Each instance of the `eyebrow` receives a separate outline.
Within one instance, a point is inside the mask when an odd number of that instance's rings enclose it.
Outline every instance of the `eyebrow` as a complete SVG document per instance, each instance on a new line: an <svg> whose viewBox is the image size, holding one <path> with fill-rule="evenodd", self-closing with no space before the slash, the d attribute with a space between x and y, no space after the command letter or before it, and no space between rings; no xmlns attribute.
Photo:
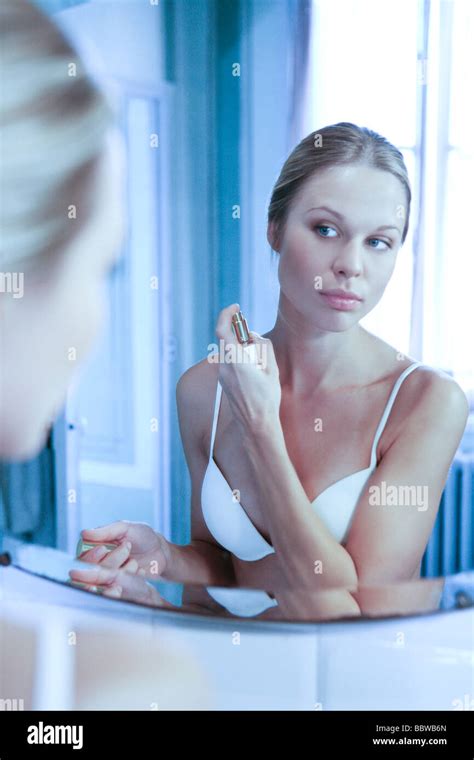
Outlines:
<svg viewBox="0 0 474 760"><path fill-rule="evenodd" d="M307 213L314 210L325 211L330 213L342 221L344 221L345 217L337 211L326 206L319 207L315 207L308 209ZM402 234L400 228L394 225L381 225L375 229L379 230L392 229L397 231L400 235Z"/></svg>

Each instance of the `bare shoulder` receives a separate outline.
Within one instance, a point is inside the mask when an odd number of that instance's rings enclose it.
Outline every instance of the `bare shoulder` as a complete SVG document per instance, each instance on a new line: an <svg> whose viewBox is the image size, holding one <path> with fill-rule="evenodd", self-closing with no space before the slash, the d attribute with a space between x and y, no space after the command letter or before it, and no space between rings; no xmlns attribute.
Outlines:
<svg viewBox="0 0 474 760"><path fill-rule="evenodd" d="M421 365L412 375L418 375L417 383L412 385L412 392L417 401L416 408L418 417L421 423L425 419L434 417L441 427L445 421L454 429L464 430L469 414L469 401L461 386L446 372L438 368L434 368L427 365Z"/></svg>
<svg viewBox="0 0 474 760"><path fill-rule="evenodd" d="M422 364L406 377L399 390L393 412L392 441L402 436L418 438L421 433L434 439L442 440L448 448L456 449L463 434L469 414L469 402L462 388L452 377L441 369Z"/></svg>
<svg viewBox="0 0 474 760"><path fill-rule="evenodd" d="M179 379L176 388L176 399L182 435L188 433L203 446L209 434L208 428L211 426L217 385L218 367L216 363L209 362L207 356L205 358L193 365L184 372Z"/></svg>
<svg viewBox="0 0 474 760"><path fill-rule="evenodd" d="M460 385L445 371L422 363L405 377L399 388L386 430L382 449L389 445L401 435L423 428L439 434L446 434L454 441L461 439L469 414L469 403L466 395ZM388 389L393 388L398 379L408 367L414 363L415 359L397 353L396 349L373 335L375 339L373 345L380 359L381 379L387 382Z"/></svg>

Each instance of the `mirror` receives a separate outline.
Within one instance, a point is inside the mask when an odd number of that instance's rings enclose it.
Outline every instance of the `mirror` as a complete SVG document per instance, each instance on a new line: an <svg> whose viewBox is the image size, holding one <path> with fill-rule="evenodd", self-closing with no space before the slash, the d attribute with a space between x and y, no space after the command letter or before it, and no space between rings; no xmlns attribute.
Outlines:
<svg viewBox="0 0 474 760"><path fill-rule="evenodd" d="M94 89L87 91L84 127L73 106L53 128L42 122L44 144L61 152L27 154L20 127L8 134L12 188L30 187L21 209L28 222L45 212L44 226L12 225L2 268L2 362L0 531L5 563L69 587L87 605L92 594L179 614L289 622L309 622L446 613L473 605L474 364L470 305L457 294L458 274L472 281L460 217L472 213L463 186L470 181L471 130L457 130L455 139L433 152L432 134L448 134L441 111L459 125L468 122L458 98L418 120L427 82L413 82L412 61L421 59L417 46L431 20L413 4L394 15L392 33L377 54L371 29L377 9L359 10L335 56L326 41L341 33L336 4L300 2L296 13L288 2L86 2L38 2L78 52L77 66L110 101L114 119ZM464 9L450 8L452 38L441 52L444 92L454 92L450 49L473 55L462 35ZM65 249L75 211L86 210L85 197L101 210ZM105 557L79 562L75 547L84 528L90 541L104 544ZM59 253L68 264L62 289L54 289L51 261ZM391 138L381 162L348 160L347 155L373 155ZM132 549L126 551L122 520L136 525ZM29 98L28 76L18 72L24 89L13 86L9 96ZM349 151L331 163L324 158L341 140ZM304 164L306 181L287 196L287 189ZM123 550L118 576L107 555ZM438 167L440 150L444 176L430 195ZM303 164L285 162L299 144ZM402 88L404 106L383 84ZM110 319L100 326L96 322L106 301ZM355 565L364 566L369 580L357 581ZM38 172L38 187L31 185L30 167ZM335 72L332 87L326 87L326 71ZM360 49L372 50L373 58L361 60ZM354 72L354 87L347 83L348 69ZM71 215L64 229L64 202ZM358 126L369 123L376 137ZM104 301L94 300L104 284ZM45 281L52 287L41 301Z"/></svg>
<svg viewBox="0 0 474 760"><path fill-rule="evenodd" d="M178 613L182 616L210 616L224 619L245 618L249 620L281 622L323 622L354 619L378 619L439 613L469 608L474 605L474 572L468 572L442 578L424 579L404 583L356 587L352 589L337 588L320 591L308 589L293 589L266 591L261 589L209 586L147 578L122 571L113 571L83 562L56 551L40 547L25 546L14 549L14 556L4 552L1 564L6 567L11 563L25 573L30 573L70 587L84 593L84 597L74 603L87 607L87 594L99 595L114 601L131 603L156 609L161 614Z"/></svg>

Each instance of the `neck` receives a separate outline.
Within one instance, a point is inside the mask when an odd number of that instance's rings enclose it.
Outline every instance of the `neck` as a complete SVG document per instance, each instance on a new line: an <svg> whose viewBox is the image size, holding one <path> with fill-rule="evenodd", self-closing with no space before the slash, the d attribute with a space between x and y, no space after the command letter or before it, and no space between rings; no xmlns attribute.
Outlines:
<svg viewBox="0 0 474 760"><path fill-rule="evenodd" d="M294 313L290 316L284 307L280 296L277 317L273 328L264 335L272 341L279 372L282 389L305 396L316 389L327 390L363 382L370 365L370 361L361 361L361 357L368 357L370 334L357 324L345 331L331 332L312 326L300 315Z"/></svg>

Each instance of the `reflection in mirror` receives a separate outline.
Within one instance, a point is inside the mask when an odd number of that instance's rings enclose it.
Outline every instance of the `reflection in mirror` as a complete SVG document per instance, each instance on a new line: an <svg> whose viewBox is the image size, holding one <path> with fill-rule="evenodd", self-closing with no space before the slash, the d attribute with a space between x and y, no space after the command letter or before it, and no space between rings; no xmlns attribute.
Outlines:
<svg viewBox="0 0 474 760"><path fill-rule="evenodd" d="M461 573L443 578L421 579L403 583L320 590L302 589L289 589L266 591L260 589L211 586L146 578L119 568L114 569L99 565L90 565L54 551L31 548L17 550L16 558L4 552L1 565L9 565L13 559L15 565L25 571L105 598L156 608L165 612L178 612L182 614L293 622L323 622L350 619L376 619L397 616L409 616L463 609L474 605L474 572ZM83 603L86 608L88 603L86 594Z"/></svg>
<svg viewBox="0 0 474 760"><path fill-rule="evenodd" d="M321 621L345 618L374 618L398 615L414 615L441 610L465 608L474 604L474 573L464 573L453 577L421 580L382 586L360 586L353 589L329 589L321 591L306 589L290 589L268 592L258 589L211 587L183 584L182 611L211 611L216 614L274 620L302 621ZM91 570L70 570L71 581L84 582L84 587L99 593L105 592L122 599L177 609L166 600L165 584L147 581L143 578L126 573L99 567Z"/></svg>
<svg viewBox="0 0 474 760"><path fill-rule="evenodd" d="M446 580L473 571L474 543L472 528L474 452L472 355L438 336L426 309L423 273L430 269L429 214L420 203L426 181L418 158L430 149L399 109L361 93L361 110L341 114L335 103L321 104L322 122L308 124L309 96L300 85L308 71L295 71L292 86L278 84L271 117L283 130L270 130L265 94L274 81L262 72L253 89L231 87L221 66L211 85L206 79L210 61L228 61L229 50L252 61L254 32L261 26L261 7L241 19L239 5L224 4L216 23L232 35L214 34L212 2L155 6L137 3L67 3L53 21L25 0L5 4L6 125L6 198L2 258L2 352L0 532L18 567L66 582L82 583L109 596L171 609L202 609L217 615L316 620L422 613L441 609ZM285 3L275 3L269 15L280 28L291 28L286 41L264 40L265 60L280 62L282 53L307 67L314 38L301 23L287 24ZM448 230L458 170L451 166L433 205ZM399 266L415 273L408 299L400 285L385 306ZM439 316L464 322L463 304L455 297ZM447 281L465 264L439 251ZM407 79L403 86L413 94L410 113L417 114L423 93ZM411 24L413 45L423 20L408 15L399 22ZM205 31L211 50L199 44L193 59L173 53L197 47ZM20 139L32 120L36 124L34 144ZM247 123L240 107L250 97L254 107ZM23 53L31 76L18 66L18 50ZM74 61L76 76L68 76L63 60ZM278 264L262 253L268 241ZM63 212L81 210L73 225ZM108 304L111 316L105 327L100 320ZM83 562L71 569L75 552ZM399 73L398 57L389 72Z"/></svg>

